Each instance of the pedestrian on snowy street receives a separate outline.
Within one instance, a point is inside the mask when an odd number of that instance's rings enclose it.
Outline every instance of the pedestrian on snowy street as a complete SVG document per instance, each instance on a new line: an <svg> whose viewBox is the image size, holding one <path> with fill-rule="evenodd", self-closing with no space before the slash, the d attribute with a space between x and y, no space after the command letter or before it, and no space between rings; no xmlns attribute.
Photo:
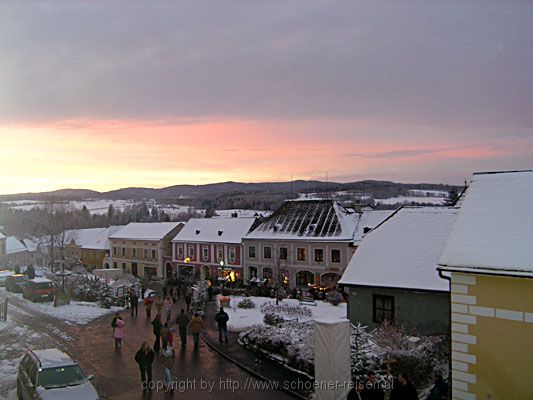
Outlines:
<svg viewBox="0 0 533 400"><path fill-rule="evenodd" d="M166 319L167 323L169 323L171 318L172 304L173 304L171 298L169 297L167 297L164 302L164 307L166 314Z"/></svg>
<svg viewBox="0 0 533 400"><path fill-rule="evenodd" d="M201 317L200 317L198 313L195 313L193 318L191 320L188 327L193 337L194 347L195 350L198 350L199 344L199 334L203 327L203 321Z"/></svg>
<svg viewBox="0 0 533 400"><path fill-rule="evenodd" d="M163 287L163 298L166 298L168 293L168 287L166 283Z"/></svg>
<svg viewBox="0 0 533 400"><path fill-rule="evenodd" d="M130 292L130 301L131 313L131 317L139 315L138 314L138 298L136 293L134 289L131 289Z"/></svg>
<svg viewBox="0 0 533 400"><path fill-rule="evenodd" d="M153 333L155 337L154 347L154 351L157 352L161 349L160 343L161 331L162 328L161 315L159 314L158 313L152 322L153 329Z"/></svg>
<svg viewBox="0 0 533 400"><path fill-rule="evenodd" d="M181 341L182 348L186 346L187 334L187 328L190 321L190 318L185 314L185 310L181 308L181 313L177 316L176 321L177 326L178 324Z"/></svg>
<svg viewBox="0 0 533 400"><path fill-rule="evenodd" d="M153 302L152 298L149 296L148 296L144 298L144 303L146 314L146 318L150 320L152 307Z"/></svg>
<svg viewBox="0 0 533 400"><path fill-rule="evenodd" d="M135 360L138 364L140 369L142 386L143 386L143 391L149 390L149 385L152 381L152 364L154 360L155 354L149 346L147 342L145 341L137 352L135 356Z"/></svg>
<svg viewBox="0 0 533 400"><path fill-rule="evenodd" d="M448 395L448 385L444 380L441 374L435 373L433 375L433 382L434 384L430 390L430 393L426 399L427 400L446 400Z"/></svg>
<svg viewBox="0 0 533 400"><path fill-rule="evenodd" d="M224 339L226 344L228 344L227 327L227 323L229 320L229 315L225 312L223 307L220 307L220 311L216 314L215 319L218 325L219 337L219 343L222 343L222 337L224 334Z"/></svg>
<svg viewBox="0 0 533 400"><path fill-rule="evenodd" d="M116 313L114 318L113 319L112 323L113 331L113 336L115 343L115 349L117 349L121 347L121 342L124 336L124 327L125 323L119 313Z"/></svg>
<svg viewBox="0 0 533 400"><path fill-rule="evenodd" d="M162 326L160 334L161 338L161 343L162 341L161 347L162 349L166 348L169 340L168 339L170 332L169 328L167 323L164 323L163 328Z"/></svg>
<svg viewBox="0 0 533 400"><path fill-rule="evenodd" d="M362 400L384 400L385 395L384 391L380 386L375 373L373 372L369 372L367 381L362 388L361 393L360 391L360 396Z"/></svg>
<svg viewBox="0 0 533 400"><path fill-rule="evenodd" d="M141 298L144 299L145 297L145 292L147 288L146 285L145 281L143 280L141 284Z"/></svg>
<svg viewBox="0 0 533 400"><path fill-rule="evenodd" d="M404 372L400 372L394 384L394 387L390 395L389 400L418 400L418 394L416 389L413 384L409 380L407 374Z"/></svg>
<svg viewBox="0 0 533 400"><path fill-rule="evenodd" d="M166 347L164 347L161 353L161 363L163 367L164 371L165 381L167 390L171 393L173 393L173 389L172 382L173 381L172 372L175 356L175 352L170 342Z"/></svg>
<svg viewBox="0 0 533 400"><path fill-rule="evenodd" d="M187 307L187 312L191 311L190 310L190 305L192 300L192 296L191 293L187 292L185 296L185 300Z"/></svg>
<svg viewBox="0 0 533 400"><path fill-rule="evenodd" d="M178 290L176 286L174 286L171 292L171 295L173 303L176 303L178 300Z"/></svg>

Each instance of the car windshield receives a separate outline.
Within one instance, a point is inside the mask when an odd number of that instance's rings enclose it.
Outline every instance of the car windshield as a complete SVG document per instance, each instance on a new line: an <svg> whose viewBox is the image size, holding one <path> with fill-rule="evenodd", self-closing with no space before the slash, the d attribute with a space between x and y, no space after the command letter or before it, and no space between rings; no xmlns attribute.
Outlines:
<svg viewBox="0 0 533 400"><path fill-rule="evenodd" d="M50 282L37 282L39 283L34 283L35 288L38 289L47 289L52 287L52 283Z"/></svg>
<svg viewBox="0 0 533 400"><path fill-rule="evenodd" d="M39 374L39 385L47 389L79 385L84 383L87 381L87 377L78 365L67 366L42 369Z"/></svg>
<svg viewBox="0 0 533 400"><path fill-rule="evenodd" d="M27 277L23 276L14 276L13 279L18 282L21 281L26 281L27 279Z"/></svg>

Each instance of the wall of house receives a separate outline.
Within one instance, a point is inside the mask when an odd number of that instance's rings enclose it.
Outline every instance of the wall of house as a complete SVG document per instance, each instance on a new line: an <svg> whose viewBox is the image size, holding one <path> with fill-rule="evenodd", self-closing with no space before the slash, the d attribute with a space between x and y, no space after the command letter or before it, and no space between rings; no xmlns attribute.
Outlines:
<svg viewBox="0 0 533 400"><path fill-rule="evenodd" d="M95 269L95 268L99 269L103 268L103 261L106 256L108 252L107 250L95 249L91 249L81 248L81 261L82 265L91 269Z"/></svg>
<svg viewBox="0 0 533 400"><path fill-rule="evenodd" d="M374 295L390 296L394 297L394 319L404 323L418 334L426 335L441 334L449 334L449 294L447 293L398 289L356 286L348 286L347 288L349 297L348 302L348 317L352 323L360 323L372 329L378 325L373 319Z"/></svg>
<svg viewBox="0 0 533 400"><path fill-rule="evenodd" d="M2 263L4 264L2 268L5 267L11 268L16 267L26 266L30 264L30 254L28 250L18 251L13 253L7 254L3 257Z"/></svg>
<svg viewBox="0 0 533 400"><path fill-rule="evenodd" d="M322 275L326 273L335 273L341 276L348 264L356 248L348 242L333 242L301 241L297 240L287 241L257 240L243 239L243 269L245 282L251 279L250 268L257 268L257 277L262 277L264 269L268 268L273 269L277 268L277 263L281 263L281 268L286 268L289 272L289 287L296 287L296 273L303 271L309 271L315 275L315 284L319 280ZM279 260L279 248L287 248L287 260ZM323 249L323 261L315 261L315 249ZM340 250L340 258L338 262L332 262L332 250ZM298 260L298 251L299 247L305 249L305 260ZM264 258L264 247L271 247L271 258ZM250 257L249 246L255 246L255 257Z"/></svg>
<svg viewBox="0 0 533 400"><path fill-rule="evenodd" d="M134 267L136 263L137 269L136 276L143 277L148 274L146 274L145 268L149 268L149 271L155 271L153 275L163 276L161 272L162 268L159 264L162 257L160 254L164 246L158 240L144 240L122 239L112 239L110 242L111 249L110 262L110 268L119 268L124 270L125 272L135 274ZM124 256L123 253L123 247L124 249Z"/></svg>
<svg viewBox="0 0 533 400"><path fill-rule="evenodd" d="M531 368L533 357L533 279L517 278L453 273L451 290L452 332L452 389L454 398L471 399L520 399L533 398L533 384Z"/></svg>

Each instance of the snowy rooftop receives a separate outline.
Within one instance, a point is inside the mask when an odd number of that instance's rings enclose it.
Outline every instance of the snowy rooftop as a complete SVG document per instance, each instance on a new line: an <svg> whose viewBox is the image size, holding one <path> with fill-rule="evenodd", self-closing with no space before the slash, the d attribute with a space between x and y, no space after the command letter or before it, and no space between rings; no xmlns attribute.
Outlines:
<svg viewBox="0 0 533 400"><path fill-rule="evenodd" d="M183 222L158 222L156 223L130 223L110 236L113 239L126 239L149 240L161 240L174 229L180 225L183 225Z"/></svg>
<svg viewBox="0 0 533 400"><path fill-rule="evenodd" d="M102 233L107 228L88 228L86 229L69 230L65 232L65 241L69 244L72 240L77 245L83 247L87 243L91 241L94 237Z"/></svg>
<svg viewBox="0 0 533 400"><path fill-rule="evenodd" d="M446 246L440 259L439 264L445 267L453 267L469 269L481 269L511 271L529 273L533 272L533 171L517 171L519 172L475 173L464 198L457 220L452 229Z"/></svg>
<svg viewBox="0 0 533 400"><path fill-rule="evenodd" d="M453 208L431 207L407 207L400 209L385 222L366 235L353 256L339 283L356 285L444 291L448 291L448 282L440 278L436 269L439 258L453 223L457 216L458 210Z"/></svg>
<svg viewBox="0 0 533 400"><path fill-rule="evenodd" d="M255 221L255 218L215 218L211 219L205 218L193 218L188 221L180 232L176 236L172 241L200 242L217 243L241 243L243 237L248 233Z"/></svg>
<svg viewBox="0 0 533 400"><path fill-rule="evenodd" d="M396 211L392 210L374 210L367 206L360 215L359 221L358 221L354 235L354 242L358 242L362 240L366 233L365 230L367 231L374 228L380 224L392 215Z"/></svg>
<svg viewBox="0 0 533 400"><path fill-rule="evenodd" d="M103 229L95 235L89 238L83 243L82 247L87 249L104 250L110 250L109 237L124 227L122 226L111 226L111 227Z"/></svg>
<svg viewBox="0 0 533 400"><path fill-rule="evenodd" d="M0 231L0 239L5 239L6 238Z"/></svg>
<svg viewBox="0 0 533 400"><path fill-rule="evenodd" d="M18 239L14 236L8 236L6 239L6 254L12 254L20 252L25 251L27 250L26 246Z"/></svg>
<svg viewBox="0 0 533 400"><path fill-rule="evenodd" d="M355 211L346 209L336 201L328 199L307 199L305 200L295 200L287 201L270 216L247 235L245 239L296 240L321 240L352 241L359 216Z"/></svg>
<svg viewBox="0 0 533 400"><path fill-rule="evenodd" d="M38 244L34 240L26 238L22 240L27 249L31 252L33 252L37 250Z"/></svg>

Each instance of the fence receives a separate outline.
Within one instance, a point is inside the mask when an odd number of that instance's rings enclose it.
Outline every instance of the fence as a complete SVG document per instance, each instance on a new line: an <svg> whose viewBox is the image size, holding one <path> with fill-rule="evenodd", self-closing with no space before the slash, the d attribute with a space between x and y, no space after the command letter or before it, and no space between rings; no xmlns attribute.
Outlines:
<svg viewBox="0 0 533 400"><path fill-rule="evenodd" d="M7 297L4 301L0 302L0 322L4 322L7 321L8 302L8 301Z"/></svg>

